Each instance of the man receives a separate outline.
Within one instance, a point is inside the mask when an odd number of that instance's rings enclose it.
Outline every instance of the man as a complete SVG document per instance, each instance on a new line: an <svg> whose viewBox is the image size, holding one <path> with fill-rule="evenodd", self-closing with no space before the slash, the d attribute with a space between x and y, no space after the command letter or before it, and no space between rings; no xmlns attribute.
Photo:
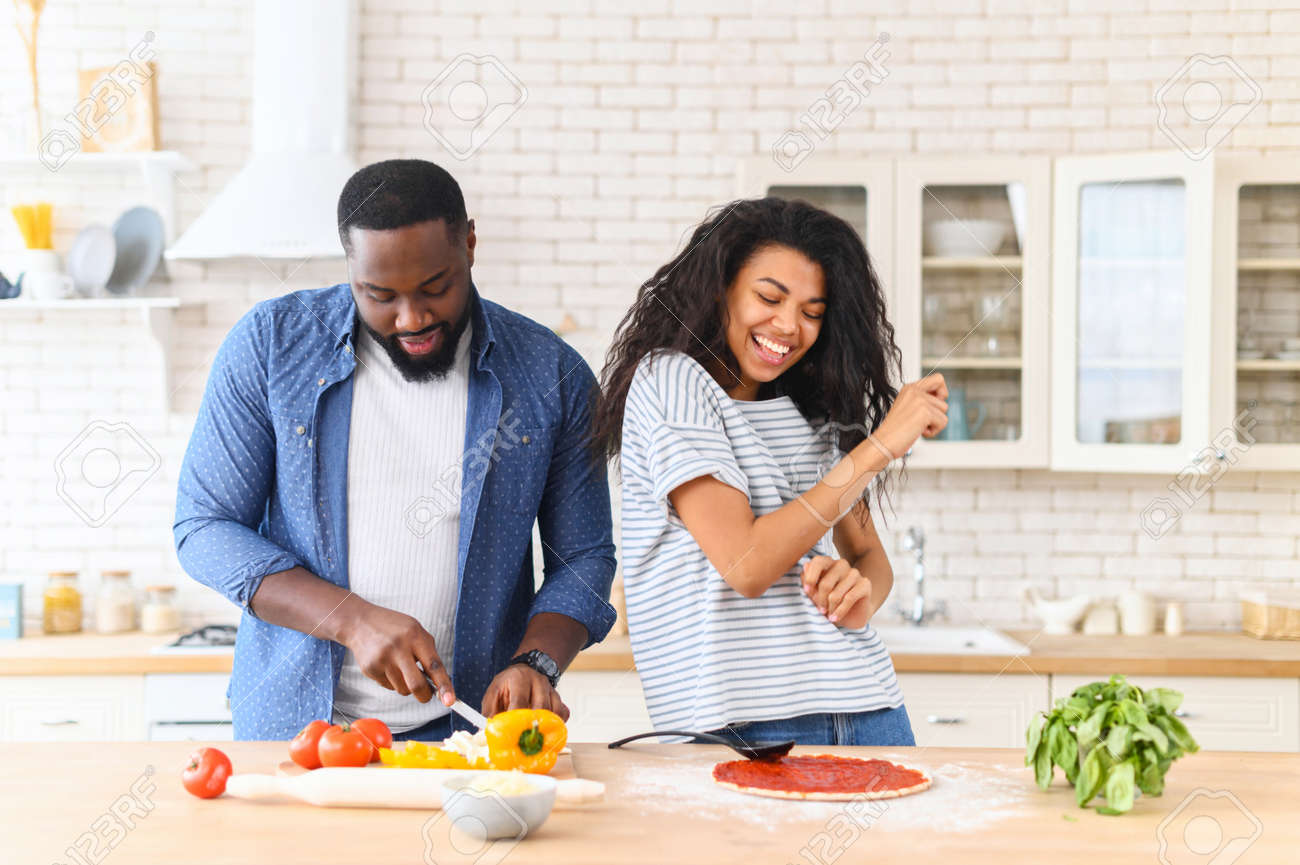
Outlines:
<svg viewBox="0 0 1300 865"><path fill-rule="evenodd" d="M604 638L616 616L607 602L615 566L606 471L587 445L594 376L578 354L546 328L480 297L471 279L477 237L457 182L437 165L419 160L392 160L364 167L346 183L337 212L351 283L291 294L259 304L234 327L217 355L180 475L174 532L179 559L189 574L243 607L229 692L237 739L288 739L313 718L381 717L400 738L438 740L465 726L447 708L458 696L488 714L517 707L548 708L568 718L555 681L579 650ZM531 540L535 519L544 545L544 581L535 592Z"/></svg>

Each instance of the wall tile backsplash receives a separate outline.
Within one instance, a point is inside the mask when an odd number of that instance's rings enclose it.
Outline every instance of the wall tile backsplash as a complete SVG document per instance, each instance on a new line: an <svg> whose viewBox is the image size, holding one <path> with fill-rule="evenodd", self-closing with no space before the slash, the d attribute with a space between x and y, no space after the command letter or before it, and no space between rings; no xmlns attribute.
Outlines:
<svg viewBox="0 0 1300 865"><path fill-rule="evenodd" d="M1153 93L1194 52L1231 55L1262 88L1263 101L1220 146L1221 153L1300 154L1299 13L1274 11L1269 2L1159 3L971 2L967 13L896 12L897 5L815 0L797 6L724 0L644 0L634 5L595 0L542 4L493 0L366 0L360 3L357 132L360 161L410 154L441 161L463 184L480 239L475 278L483 293L555 327L568 314L584 328L572 339L596 360L639 284L672 255L709 208L735 196L737 161L765 153L882 33L888 33L888 75L813 153L874 159L907 155L1060 154L1172 147L1156 123ZM262 297L347 280L338 260L266 264L256 261L169 264L172 281L153 290L203 302L175 313L171 413L153 408L158 366L139 313L14 311L0 316L0 458L0 581L25 580L30 613L47 569L80 568L86 596L93 596L100 569L130 568L136 585L175 581L191 620L233 618L234 607L183 577L170 546L175 477L213 353L236 318ZM1188 628L1236 628L1238 587L1258 582L1300 587L1300 474L1230 471L1159 539L1143 531L1142 509L1174 479L1165 476L912 469L896 497L897 512L880 530L896 567L896 600L911 597L911 557L894 540L910 524L926 529L928 583L955 620L1014 626L1034 621L1021 595L1027 580L1045 594L1111 594L1131 586L1186 603ZM42 95L48 119L60 118L75 105L76 68L112 64L147 30L157 31L162 142L197 164L176 186L180 223L187 226L247 157L252 34L250 0L73 0L47 6L42 31ZM528 101L479 152L464 162L449 157L423 127L422 91L454 57L464 52L496 55L528 88ZM102 528L89 528L57 497L54 461L87 423L128 421L162 457L162 467ZM4 175L6 197L55 201L59 249L88 221L110 222L143 194L137 176L79 169L75 157L55 175L38 168ZM1297 202L1260 191L1243 203L1242 254L1298 254ZM1258 273L1244 282L1243 304L1257 304L1260 338L1300 332L1297 275ZM17 130L26 95L22 51L11 27L0 40L0 105L4 129ZM1295 417L1296 387L1251 390L1244 376L1241 397L1261 400L1261 431ZM19 245L15 228L0 219L0 266ZM996 389L988 399L1019 399Z"/></svg>

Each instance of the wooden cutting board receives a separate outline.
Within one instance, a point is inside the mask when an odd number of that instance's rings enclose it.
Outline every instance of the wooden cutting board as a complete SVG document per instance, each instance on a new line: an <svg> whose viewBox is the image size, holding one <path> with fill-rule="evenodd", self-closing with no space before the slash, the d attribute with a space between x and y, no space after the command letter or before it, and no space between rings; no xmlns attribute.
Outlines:
<svg viewBox="0 0 1300 865"><path fill-rule="evenodd" d="M548 775L559 780L569 779L577 777L573 762L572 753L567 748L559 757L555 766ZM310 771L289 760L279 762L275 773L280 776L292 777L304 774ZM377 771L431 771L454 772L461 774L476 770L413 770L407 769L397 770L386 767L379 763L373 763L365 768Z"/></svg>

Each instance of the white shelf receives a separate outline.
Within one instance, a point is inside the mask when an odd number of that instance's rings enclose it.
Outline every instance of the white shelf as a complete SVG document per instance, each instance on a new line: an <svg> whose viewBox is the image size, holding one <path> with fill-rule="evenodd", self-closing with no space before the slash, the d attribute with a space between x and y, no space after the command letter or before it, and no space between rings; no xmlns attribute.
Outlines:
<svg viewBox="0 0 1300 865"><path fill-rule="evenodd" d="M78 152L57 169L61 171L65 168L100 169L115 169L145 167L165 168L174 172L194 170L195 165L178 152L165 150L116 153L94 153ZM12 153L0 153L0 168L29 168L50 170L34 153Z"/></svg>
<svg viewBox="0 0 1300 865"><path fill-rule="evenodd" d="M922 366L926 369L959 369L982 370L1017 370L1022 368L1022 360L1018 357L964 357L954 356L949 358L935 357L928 357L922 358Z"/></svg>
<svg viewBox="0 0 1300 865"><path fill-rule="evenodd" d="M1263 358L1259 359L1249 359L1237 360L1236 365L1238 371L1251 372L1273 372L1300 371L1300 360L1290 359Z"/></svg>
<svg viewBox="0 0 1300 865"><path fill-rule="evenodd" d="M34 300L21 297L12 299L0 300L0 310L64 310L153 309L177 308L183 305L194 305L198 301L188 301L173 297L151 296L125 296L120 297L71 298L60 300Z"/></svg>
<svg viewBox="0 0 1300 865"><path fill-rule="evenodd" d="M1019 271L1022 265L1022 256L1001 255L965 257L922 256L922 266L924 270L941 271L997 270Z"/></svg>
<svg viewBox="0 0 1300 865"><path fill-rule="evenodd" d="M1237 266L1239 271L1300 271L1300 258L1265 258L1239 258Z"/></svg>

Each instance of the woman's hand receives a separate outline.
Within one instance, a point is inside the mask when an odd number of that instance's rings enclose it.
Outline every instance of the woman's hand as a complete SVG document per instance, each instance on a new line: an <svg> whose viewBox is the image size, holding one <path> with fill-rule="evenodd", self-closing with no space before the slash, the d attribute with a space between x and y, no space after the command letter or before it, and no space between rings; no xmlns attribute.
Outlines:
<svg viewBox="0 0 1300 865"><path fill-rule="evenodd" d="M872 583L845 559L835 559L825 556L815 556L804 564L802 581L803 589L818 609L831 622L845 628L861 628L867 623L872 611Z"/></svg>
<svg viewBox="0 0 1300 865"><path fill-rule="evenodd" d="M948 420L948 389L941 373L934 373L917 381L906 384L900 390L890 410L874 432L875 436L887 447L895 458L900 457L910 449L919 437L931 438L946 427Z"/></svg>

